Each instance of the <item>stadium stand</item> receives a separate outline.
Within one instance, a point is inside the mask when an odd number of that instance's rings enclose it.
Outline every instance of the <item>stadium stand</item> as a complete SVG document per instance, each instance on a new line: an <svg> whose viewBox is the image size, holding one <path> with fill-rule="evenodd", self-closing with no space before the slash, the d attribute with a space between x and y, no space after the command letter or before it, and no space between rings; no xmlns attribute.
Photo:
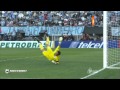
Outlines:
<svg viewBox="0 0 120 90"><path fill-rule="evenodd" d="M29 26L80 26L91 27L91 16L94 16L95 18L95 26L100 27L104 26L103 25L103 12L101 11L0 11L0 19L1 17L0 26L3 27L17 27L26 26L24 27ZM20 37L20 35L18 34L16 35L19 35L19 37L14 36L9 33L5 33L4 35L0 35L2 41L3 40L30 40L28 39L32 40L34 39L30 38L24 36L24 35ZM75 40L72 35L70 35L66 37L70 38L68 39L63 39L65 40ZM32 37L32 35L28 36L30 37L30 36ZM72 36L72 39L70 37Z"/></svg>

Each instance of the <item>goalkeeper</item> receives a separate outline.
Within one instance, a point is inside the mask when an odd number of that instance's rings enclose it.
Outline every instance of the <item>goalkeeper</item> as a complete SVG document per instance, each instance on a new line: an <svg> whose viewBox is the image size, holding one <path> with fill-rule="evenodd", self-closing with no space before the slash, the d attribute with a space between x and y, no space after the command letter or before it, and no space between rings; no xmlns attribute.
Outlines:
<svg viewBox="0 0 120 90"><path fill-rule="evenodd" d="M45 50L41 42L37 41L40 43L39 47L45 57L50 61L55 64L59 64L60 57L61 53L60 51L60 47L62 40L62 36L61 39L59 37L59 41L58 45L54 51L52 50L49 44L50 42L49 37L46 37L46 42L47 50Z"/></svg>

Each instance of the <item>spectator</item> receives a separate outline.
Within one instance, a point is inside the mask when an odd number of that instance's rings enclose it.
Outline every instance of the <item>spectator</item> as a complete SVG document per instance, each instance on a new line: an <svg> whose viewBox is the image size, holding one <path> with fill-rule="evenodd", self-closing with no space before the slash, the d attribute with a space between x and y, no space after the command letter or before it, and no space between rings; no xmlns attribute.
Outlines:
<svg viewBox="0 0 120 90"><path fill-rule="evenodd" d="M28 26L51 26L49 27L56 26L80 26L91 27L91 16L94 15L95 17L95 26L103 27L103 11L2 11L0 12L1 16L1 19L0 24L2 27L6 26L10 26L10 27L14 26L19 27ZM3 36L3 40L13 40L11 39L23 40L24 37L19 33L19 34L13 32L12 35L8 35L8 33L4 35ZM120 19L115 16L120 14L119 12L112 12L110 10L111 14L109 14L110 19L110 23L108 24L112 24L111 23L116 25L120 25ZM64 37L63 40L74 40L74 39L73 35L64 34L63 37ZM83 38L84 39L90 39L90 36L85 35ZM43 40L44 38L40 36L39 38Z"/></svg>
<svg viewBox="0 0 120 90"><path fill-rule="evenodd" d="M16 25L21 26L32 25L30 26L43 25L41 26L45 25L49 26L53 25L52 26L56 25L63 26L71 26L69 25L76 26L81 25L90 26L91 19L91 15L94 15L96 20L95 19L96 26L101 26L102 22L100 22L104 19L102 19L103 15L103 12L101 11L2 11L2 18L0 24L3 26L12 26ZM115 15L117 14L116 12ZM115 14L111 14L113 15ZM112 17L113 20L113 16Z"/></svg>

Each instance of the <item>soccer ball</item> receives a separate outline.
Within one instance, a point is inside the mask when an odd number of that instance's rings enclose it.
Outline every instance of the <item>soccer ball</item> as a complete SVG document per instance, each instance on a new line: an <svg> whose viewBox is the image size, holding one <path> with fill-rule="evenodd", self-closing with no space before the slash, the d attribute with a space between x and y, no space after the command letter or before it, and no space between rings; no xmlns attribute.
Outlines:
<svg viewBox="0 0 120 90"><path fill-rule="evenodd" d="M57 63L53 60L52 59L52 63L56 64Z"/></svg>
<svg viewBox="0 0 120 90"><path fill-rule="evenodd" d="M59 62L54 62L56 61L52 60L52 63L57 64L59 64Z"/></svg>
<svg viewBox="0 0 120 90"><path fill-rule="evenodd" d="M63 38L61 37L59 37L59 42L62 42Z"/></svg>

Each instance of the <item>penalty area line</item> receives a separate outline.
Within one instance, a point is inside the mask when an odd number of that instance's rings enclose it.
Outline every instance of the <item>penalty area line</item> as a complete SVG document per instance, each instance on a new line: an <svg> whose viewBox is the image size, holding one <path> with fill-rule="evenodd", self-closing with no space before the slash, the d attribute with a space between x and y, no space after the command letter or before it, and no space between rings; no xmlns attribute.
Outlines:
<svg viewBox="0 0 120 90"><path fill-rule="evenodd" d="M104 70L106 68L103 68L90 74L79 79L85 79L98 73Z"/></svg>

